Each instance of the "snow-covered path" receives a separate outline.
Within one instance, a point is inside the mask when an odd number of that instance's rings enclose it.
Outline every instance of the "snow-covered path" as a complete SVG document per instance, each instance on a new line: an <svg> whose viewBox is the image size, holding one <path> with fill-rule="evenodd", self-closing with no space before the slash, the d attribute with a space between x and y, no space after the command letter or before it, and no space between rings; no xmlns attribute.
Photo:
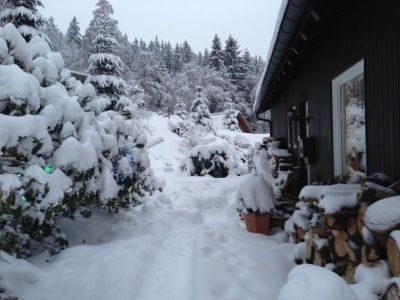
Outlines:
<svg viewBox="0 0 400 300"><path fill-rule="evenodd" d="M5 279L15 284L13 288L21 300L103 300L243 300L276 299L289 271L293 267L292 258L293 249L291 245L275 242L273 238L246 232L238 222L234 201L235 194L241 178L235 176L222 179L206 177L187 177L178 170L182 155L179 151L179 138L168 131L165 118L154 116L150 121L155 137L164 137L165 143L149 150L154 172L166 181L165 192L155 196L143 207L110 219L100 214L90 221L83 220L79 230L71 229L70 235L77 236L73 242L77 245L62 252L48 263L41 257L32 258L33 265L23 261L14 261L9 257L9 276ZM82 239L86 239L86 245L79 245Z"/></svg>

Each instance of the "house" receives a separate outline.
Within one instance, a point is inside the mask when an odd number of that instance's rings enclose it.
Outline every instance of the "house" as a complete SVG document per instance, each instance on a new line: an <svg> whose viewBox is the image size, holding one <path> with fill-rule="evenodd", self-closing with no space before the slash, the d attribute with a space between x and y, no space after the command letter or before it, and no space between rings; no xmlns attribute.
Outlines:
<svg viewBox="0 0 400 300"><path fill-rule="evenodd" d="M339 178L345 179L352 174L382 172L395 179L400 178L400 2L396 0L283 0L274 38L268 55L266 67L259 85L254 109L257 116L266 111L270 110L274 136L282 139L295 156L297 167L304 171L310 182L325 180L332 181Z"/></svg>
<svg viewBox="0 0 400 300"><path fill-rule="evenodd" d="M240 130L244 133L254 133L251 127L244 116L243 116L241 112L238 112L237 116L238 126ZM213 113L211 116L214 126L218 129L224 129L223 122L224 117L225 113Z"/></svg>

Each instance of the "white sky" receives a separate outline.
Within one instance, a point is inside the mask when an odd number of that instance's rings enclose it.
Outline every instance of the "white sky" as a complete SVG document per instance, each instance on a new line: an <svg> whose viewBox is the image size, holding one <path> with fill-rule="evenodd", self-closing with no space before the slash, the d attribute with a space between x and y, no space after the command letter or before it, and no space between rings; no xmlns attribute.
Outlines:
<svg viewBox="0 0 400 300"><path fill-rule="evenodd" d="M194 51L203 51L206 47L210 48L211 41L215 33L224 39L231 33L239 42L242 49L247 48L253 55L258 54L265 58L273 32L281 2L281 0L109 0L115 11L115 17L119 22L120 30L127 34L131 40L136 37L149 41L157 35L162 40L170 41L174 43L188 40ZM70 0L66 1L54 0L41 0L46 8L42 12L46 17L53 16L61 30L65 32L73 16L77 16L83 34L92 17L92 12L98 0Z"/></svg>

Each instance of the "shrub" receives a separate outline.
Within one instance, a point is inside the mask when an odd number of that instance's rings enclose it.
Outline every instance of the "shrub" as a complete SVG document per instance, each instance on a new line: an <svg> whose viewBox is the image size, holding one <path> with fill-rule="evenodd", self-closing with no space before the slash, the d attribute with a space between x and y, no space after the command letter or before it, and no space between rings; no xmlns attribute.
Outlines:
<svg viewBox="0 0 400 300"><path fill-rule="evenodd" d="M190 151L188 157L184 159L184 160L181 166L181 170L188 172L192 176L200 176L209 175L216 178L222 178L228 176L229 172L228 161L228 157L227 152L224 146L220 144L211 144L207 145L201 145L194 148Z"/></svg>

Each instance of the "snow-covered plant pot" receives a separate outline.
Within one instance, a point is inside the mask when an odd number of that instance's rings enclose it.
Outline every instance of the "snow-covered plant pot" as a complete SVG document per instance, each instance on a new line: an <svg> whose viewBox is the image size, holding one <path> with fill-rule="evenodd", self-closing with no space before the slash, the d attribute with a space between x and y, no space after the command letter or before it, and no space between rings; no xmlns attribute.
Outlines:
<svg viewBox="0 0 400 300"><path fill-rule="evenodd" d="M238 210L241 214L246 224L246 227L249 232L265 234L269 234L270 224L270 212L275 208L275 197L272 186L261 176L250 174L245 176L238 191L236 201L237 199Z"/></svg>
<svg viewBox="0 0 400 300"><path fill-rule="evenodd" d="M200 145L192 149L189 153L188 157L185 158L181 166L181 170L188 172L192 176L200 176L209 175L215 178L222 178L228 176L229 172L227 151L223 145L219 144L209 144L207 145Z"/></svg>

